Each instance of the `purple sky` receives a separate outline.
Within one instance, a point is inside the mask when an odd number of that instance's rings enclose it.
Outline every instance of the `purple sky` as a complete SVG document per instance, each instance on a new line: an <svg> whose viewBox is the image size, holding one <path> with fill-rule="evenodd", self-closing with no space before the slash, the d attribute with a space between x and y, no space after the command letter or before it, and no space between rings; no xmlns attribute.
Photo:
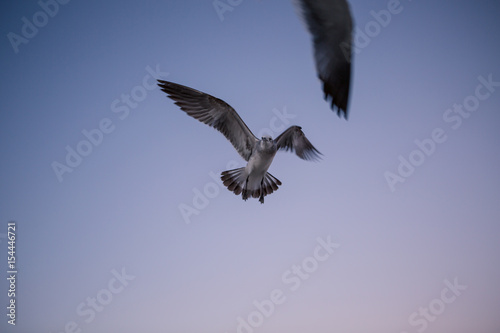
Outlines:
<svg viewBox="0 0 500 333"><path fill-rule="evenodd" d="M1 15L1 43L2 111L0 115L0 153L3 157L0 187L0 274L7 278L7 222L17 221L16 327L7 324L8 280L0 281L1 332L165 332L246 333L291 332L407 333L422 332L489 333L499 331L500 269L496 256L500 251L500 153L500 65L500 4L496 1L400 1L396 13L385 17L390 1L351 1L356 27L356 44L348 121L336 117L324 100L314 67L310 38L292 3L248 0L219 15L211 0L173 2L143 1L70 2L62 4L44 0L3 4ZM245 202L224 188L217 178L222 171L244 163L229 142L219 133L182 113L153 83L158 78L173 81L211 94L231 104L255 134L266 132L275 137L288 126L299 125L324 158L319 162L306 162L289 153L279 151L269 171L284 184L261 205L256 199Z"/></svg>

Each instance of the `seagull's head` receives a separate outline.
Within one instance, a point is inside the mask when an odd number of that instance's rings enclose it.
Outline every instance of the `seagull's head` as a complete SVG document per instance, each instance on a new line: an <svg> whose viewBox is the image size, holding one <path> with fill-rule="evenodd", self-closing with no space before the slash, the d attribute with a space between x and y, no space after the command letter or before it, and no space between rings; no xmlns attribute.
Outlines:
<svg viewBox="0 0 500 333"><path fill-rule="evenodd" d="M265 135L261 137L262 141L272 141L272 137L268 135Z"/></svg>
<svg viewBox="0 0 500 333"><path fill-rule="evenodd" d="M260 142L260 146L262 150L267 150L272 149L275 144L271 136L267 135L263 135L265 136L262 136Z"/></svg>

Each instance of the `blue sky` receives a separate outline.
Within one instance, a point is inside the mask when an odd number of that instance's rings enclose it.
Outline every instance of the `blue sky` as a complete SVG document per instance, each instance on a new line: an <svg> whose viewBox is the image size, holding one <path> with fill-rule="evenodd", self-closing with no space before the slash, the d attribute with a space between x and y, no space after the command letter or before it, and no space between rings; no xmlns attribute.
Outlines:
<svg viewBox="0 0 500 333"><path fill-rule="evenodd" d="M50 4L47 15L38 1L5 3L1 12L1 74L0 153L3 159L0 181L0 239L2 276L7 277L7 222L16 221L17 245L16 326L7 324L8 280L0 280L1 332L263 332L491 332L499 330L500 268L495 255L500 252L500 184L499 171L500 43L498 39L500 6L497 1L400 1L397 14L380 24L373 14L388 10L388 1L352 1L358 51L354 59L349 121L338 118L325 102L314 69L310 38L292 3L245 0L219 16L211 1L144 1L70 2L56 5ZM270 129L274 138L286 126L299 125L324 158L319 162L306 162L289 153L279 151L269 171L284 184L261 205L257 200L242 201L213 178L232 164L244 165L242 159L221 134L185 115L152 83L158 78L174 81L217 96L232 105L255 134ZM87 156L66 158L71 150ZM37 22L36 33L26 26Z"/></svg>

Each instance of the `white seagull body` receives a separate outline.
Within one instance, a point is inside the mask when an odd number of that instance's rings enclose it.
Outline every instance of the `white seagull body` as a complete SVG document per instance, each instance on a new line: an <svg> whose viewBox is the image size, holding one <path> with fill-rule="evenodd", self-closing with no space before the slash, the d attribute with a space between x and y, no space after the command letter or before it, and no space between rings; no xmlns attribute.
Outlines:
<svg viewBox="0 0 500 333"><path fill-rule="evenodd" d="M351 70L353 21L348 2L345 0L299 0L298 6L309 31L312 36L317 75L323 83L324 98L331 101L331 107L334 112L336 107L338 116L344 116L347 120Z"/></svg>
<svg viewBox="0 0 500 333"><path fill-rule="evenodd" d="M246 167L224 171L221 178L226 187L237 195L241 194L244 201L250 197L259 198L260 203L264 203L264 197L276 191L282 183L276 178L267 172L278 150L293 151L301 158L305 160L314 160L319 158L320 153L307 139L299 126L291 126L275 139L265 135L259 140L248 128L233 108L222 100L210 95L188 87L158 79L160 88L184 111L192 117L220 131L233 145L238 152L247 162Z"/></svg>

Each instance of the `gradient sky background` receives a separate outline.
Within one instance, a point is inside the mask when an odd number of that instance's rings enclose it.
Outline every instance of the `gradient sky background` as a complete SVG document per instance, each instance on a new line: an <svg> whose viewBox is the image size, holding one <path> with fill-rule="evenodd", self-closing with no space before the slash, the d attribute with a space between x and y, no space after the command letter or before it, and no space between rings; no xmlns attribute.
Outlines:
<svg viewBox="0 0 500 333"><path fill-rule="evenodd" d="M419 332L492 333L500 330L500 267L497 257L500 252L500 133L500 86L456 129L442 118L446 111L475 93L479 75L500 82L500 3L496 1L401 1L401 11L355 55L349 121L337 118L324 100L314 67L310 37L291 2L245 0L220 20L210 0L202 1L71 1L60 9L16 54L6 34L21 34L24 16L30 21L42 9L37 2L5 2L1 11L1 73L0 155L2 159L0 190L0 275L6 277L7 221L17 220L17 326L7 325L7 280L0 279L1 332L62 332L73 321L82 332L237 332L237 317L248 318L256 309L253 302L268 299L272 290L281 289L285 298L254 332L317 332L382 333ZM214 183L209 173L222 173L230 161L244 162L221 134L185 115L159 89L147 90L140 86L154 83L147 67L159 69L161 77L220 97L233 106L256 135L271 124L301 126L309 139L324 155L321 163L306 162L285 151L278 153L269 171L284 183L262 206L257 200L245 201ZM51 165L54 161L65 163L67 145L74 149L85 138L81 131L94 129L107 117L114 128L71 173L65 173L60 183ZM400 155L407 159L418 148L414 141L427 139L440 127L448 138L392 192L383 174L397 171ZM281 276L315 252L318 238L330 238L341 246L293 291ZM351 1L356 25L362 32L374 19L370 12L387 9L387 1ZM208 203L187 224L178 207L192 205L195 191L212 190ZM443 309L439 308L442 290L455 279L468 288ZM110 300L105 298L115 269L135 278ZM79 315L76 309L90 311L86 298L99 296L108 304L90 320L90 315ZM148 92L126 116L122 94ZM442 313L424 325L418 310L431 304ZM276 110L295 116L287 124L274 120Z"/></svg>

